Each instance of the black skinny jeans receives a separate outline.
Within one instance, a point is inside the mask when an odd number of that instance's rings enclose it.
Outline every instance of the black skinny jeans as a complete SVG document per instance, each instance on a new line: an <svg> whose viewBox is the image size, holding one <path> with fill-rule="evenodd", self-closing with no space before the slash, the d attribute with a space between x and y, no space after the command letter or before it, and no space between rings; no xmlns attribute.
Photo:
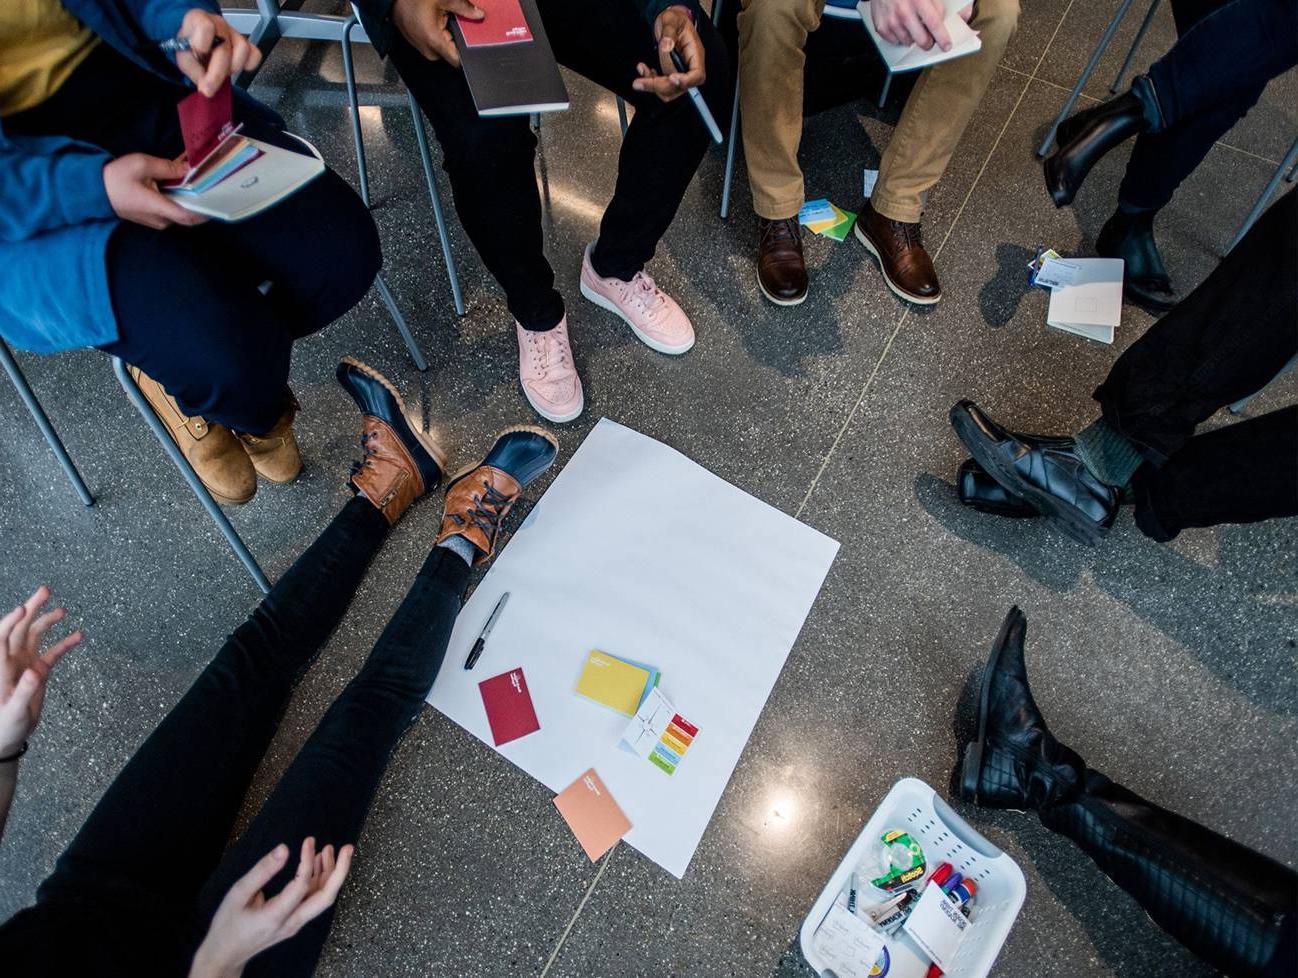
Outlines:
<svg viewBox="0 0 1298 978"><path fill-rule="evenodd" d="M1134 477L1137 523L1147 535L1166 542L1188 527L1251 522L1298 514L1298 404L1195 436L1195 428L1218 410L1263 388L1298 352L1298 191L1291 191L1269 209L1200 286L1146 332L1116 361L1107 379L1095 392L1107 421L1137 445L1147 460Z"/></svg>
<svg viewBox="0 0 1298 978"><path fill-rule="evenodd" d="M160 232L124 221L111 236L107 256L109 289L120 338L102 348L157 379L186 412L246 433L266 434L285 410L291 349L295 340L322 329L357 303L370 287L381 265L381 250L374 222L359 197L330 169L296 194L265 212L235 225L213 220L194 228L174 227ZM172 159L183 150L175 104L189 92L146 72L102 43L51 99L32 109L5 119L7 131L70 136L99 146L116 156L139 151ZM258 120L243 120L248 134L299 152L303 147ZM273 286L265 296L258 288L269 280Z"/></svg>
<svg viewBox="0 0 1298 978"><path fill-rule="evenodd" d="M637 62L659 67L652 27L628 0L537 0L539 10L557 61L623 98L636 109L620 150L615 193L604 213L591 261L597 274L630 280L653 256L658 242L670 225L711 139L687 96L665 104L657 96L632 90ZM534 166L536 139L527 117L479 118L462 72L443 61L427 61L397 33L391 53L393 63L430 120L442 149L458 217L488 270L505 291L509 311L523 327L535 330L553 329L564 316L564 301L554 287L554 271L545 257L542 212ZM723 130L728 124L733 84L725 45L706 17L698 17L698 30L705 47L707 81L700 89Z"/></svg>
<svg viewBox="0 0 1298 978"><path fill-rule="evenodd" d="M1159 209L1167 204L1182 181L1199 165L1214 144L1255 104L1269 81L1298 63L1298 4L1293 0L1173 0L1172 8L1180 40L1148 70L1163 118L1159 131L1139 135L1119 191L1119 201L1130 208Z"/></svg>
<svg viewBox="0 0 1298 978"><path fill-rule="evenodd" d="M182 976L221 899L234 881L281 842L292 852L282 872L263 891L270 897L293 877L302 840L313 835L319 846L356 843L389 756L421 708L442 662L469 575L468 563L444 547L433 550L357 676L335 700L243 836L227 849L227 843L251 779L272 739L295 684L339 622L387 532L387 522L371 503L359 496L349 502L240 627L118 775L37 893L37 902L0 927L0 959L9 975ZM256 956L244 971L246 978L290 978L311 975L331 924L332 910L304 927L295 937Z"/></svg>

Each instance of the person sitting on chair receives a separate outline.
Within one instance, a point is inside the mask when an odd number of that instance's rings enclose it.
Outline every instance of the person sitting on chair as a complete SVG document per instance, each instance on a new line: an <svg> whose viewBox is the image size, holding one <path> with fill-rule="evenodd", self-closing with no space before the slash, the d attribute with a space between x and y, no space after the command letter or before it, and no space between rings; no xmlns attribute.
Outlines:
<svg viewBox="0 0 1298 978"><path fill-rule="evenodd" d="M40 354L90 346L122 359L208 490L220 503L244 503L255 494L258 474L273 482L291 482L302 468L292 425L298 405L286 384L293 341L325 327L361 300L378 272L382 256L375 226L359 197L329 169L290 198L239 224L209 222L158 190L160 182L185 176L177 103L192 92L186 80L210 97L228 79L259 62L260 54L220 16L215 0L7 0L0 4L0 335L12 345ZM233 114L248 135L302 152L271 111L238 91ZM188 38L192 49L169 60L156 45L172 37Z"/></svg>
<svg viewBox="0 0 1298 978"><path fill-rule="evenodd" d="M905 301L928 306L941 300L941 284L920 236L924 194L940 180L967 125L987 89L1016 26L1019 12L1019 0L978 0L961 10L961 16L981 35L981 51L925 69L911 93L883 157L874 191L861 207L854 234L879 263L885 286ZM744 151L758 223L757 280L764 295L777 305L799 305L807 296L808 284L798 214L805 200L804 179L797 159L802 130L805 47L808 34L820 26L826 0L741 0L739 82ZM869 5L873 23L883 38L896 44L950 47L942 0L873 0Z"/></svg>
<svg viewBox="0 0 1298 978"><path fill-rule="evenodd" d="M636 109L621 146L614 196L604 212L597 240L586 247L581 263L580 288L584 297L622 319L638 339L657 352L676 356L691 349L696 338L689 317L644 269L677 210L708 145L709 135L684 92L698 86L717 118L729 118L729 72L724 44L693 0L538 0L537 7L557 61L625 99ZM502 287L515 324L522 390L535 411L552 422L574 421L584 409L584 392L574 359L563 298L554 287L554 271L545 256L541 203L534 170L536 139L526 116L486 118L478 116L447 22L450 15L479 19L483 13L467 0L356 0L355 7L376 50L390 59L430 120L441 145L459 219L490 273ZM674 48L687 68L678 72L670 59Z"/></svg>
<svg viewBox="0 0 1298 978"><path fill-rule="evenodd" d="M535 427L503 430L485 456L448 484L441 529L418 575L361 669L330 707L243 835L227 848L245 793L278 726L293 690L338 624L390 530L414 502L437 489L446 466L446 452L418 424L389 380L349 358L338 365L337 378L360 408L362 461L353 464L349 485L354 495L243 623L116 777L27 907L0 926L0 964L5 975L74 975L304 978L313 972L331 926L331 908L348 872L354 847L390 756L421 709L442 663L472 568L489 560L497 548L501 525L525 487L551 467L559 453L554 437ZM18 763L36 726L54 664L81 636L75 632L40 655L41 641L63 612L39 613L50 594L44 587L0 621L0 831L14 793Z"/></svg>
<svg viewBox="0 0 1298 978"><path fill-rule="evenodd" d="M1252 522L1298 514L1298 404L1197 435L1194 429L1222 407L1252 396L1291 364L1298 353L1298 191L1291 191L1270 209L1196 290L1155 324L1123 353L1095 394L1103 416L1071 438L1046 437L1009 431L968 399L953 406L950 416L957 435L974 456L960 467L957 486L961 501L979 510L1010 516L1044 516L1073 538L1095 544L1108 532L1124 499L1134 501L1137 527L1156 541L1170 541L1186 528Z"/></svg>
<svg viewBox="0 0 1298 978"><path fill-rule="evenodd" d="M1298 5L1291 0L1173 0L1171 6L1180 38L1169 52L1133 81L1128 92L1071 116L1058 127L1058 151L1045 161L1046 185L1057 207L1071 203L1092 166L1111 149L1138 133L1119 189L1117 207L1100 232L1094 244L1099 255L1124 259L1124 297L1156 315L1170 310L1178 300L1153 235L1154 218L1212 148L1257 101L1270 80L1298 64Z"/></svg>

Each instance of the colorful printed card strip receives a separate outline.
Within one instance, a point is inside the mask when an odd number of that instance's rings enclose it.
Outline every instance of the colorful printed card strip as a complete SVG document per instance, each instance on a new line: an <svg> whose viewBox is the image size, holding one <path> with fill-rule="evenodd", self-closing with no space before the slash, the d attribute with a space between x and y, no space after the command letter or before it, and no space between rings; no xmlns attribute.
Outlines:
<svg viewBox="0 0 1298 978"><path fill-rule="evenodd" d="M669 700L658 689L653 689L642 704L623 735L621 747L644 758L667 774L673 774L698 734L698 728L679 715Z"/></svg>

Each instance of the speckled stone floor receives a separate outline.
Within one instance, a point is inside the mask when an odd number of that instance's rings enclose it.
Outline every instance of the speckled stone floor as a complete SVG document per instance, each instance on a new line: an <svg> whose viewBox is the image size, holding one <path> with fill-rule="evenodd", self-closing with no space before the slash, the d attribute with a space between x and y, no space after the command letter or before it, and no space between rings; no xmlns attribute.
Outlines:
<svg viewBox="0 0 1298 978"><path fill-rule="evenodd" d="M424 713L394 757L376 800L319 974L326 976L766 977L810 975L797 947L797 929L821 886L893 781L913 774L944 790L955 752L951 706L1012 602L1031 618L1028 659L1039 701L1056 732L1100 769L1145 794L1294 866L1298 847L1290 795L1298 764L1295 667L1298 591L1294 521L1187 532L1169 547L1147 541L1125 514L1103 548L1086 549L1042 527L967 513L949 487L962 454L944 419L954 400L969 395L1028 430L1074 430L1094 416L1088 393L1151 319L1129 306L1113 348L1045 328L1045 294L1026 290L1022 264L1037 243L1085 254L1112 204L1126 151L1105 158L1071 210L1053 209L1032 151L1117 2L1038 0L1026 6L1009 54L928 207L924 228L947 294L936 309L913 311L892 297L858 243L807 239L814 293L800 309L778 309L761 299L751 267L755 225L741 164L730 221L717 219L724 153L710 153L651 269L693 316L700 342L686 358L661 358L577 296L578 259L612 190L619 136L613 97L571 77L572 111L546 119L541 132L551 200L546 231L589 396L586 416L558 432L567 457L602 415L664 440L737 485L842 541L843 547L685 879L679 882L624 845L593 866L573 843L543 788L432 710ZM59 671L0 853L0 917L23 906L113 776L259 596L120 392L101 356L85 352L20 360L99 499L83 510L10 387L1 383L0 594L12 601L48 581L91 638ZM502 424L533 420L517 386L507 310L457 224L451 227L469 312L455 317L401 88L368 49L358 52L364 124L388 280L432 365L417 374L376 295L296 351L293 370L307 470L297 485L267 488L231 517L272 578L283 571L347 497L341 479L354 450L355 412L332 380L332 365L347 352L371 361L407 390L467 458ZM1209 974L1078 853L1029 817L957 809L1020 863L1028 879L1027 902L993 973L1004 978L1137 978ZM1298 129L1298 81L1291 72L1210 155L1159 220L1159 237L1178 282L1188 287L1208 274ZM330 645L300 687L246 802L249 816L362 659L426 553L438 514L432 505L416 508L393 536ZM350 180L355 174L337 47L283 41L254 86ZM863 97L808 119L803 146L809 193L854 207L863 166L876 166L898 111ZM1140 17L1133 12L1085 95L1102 97ZM1137 60L1145 65L1172 42L1171 16L1162 10ZM1294 400L1294 374L1248 408L1251 415Z"/></svg>

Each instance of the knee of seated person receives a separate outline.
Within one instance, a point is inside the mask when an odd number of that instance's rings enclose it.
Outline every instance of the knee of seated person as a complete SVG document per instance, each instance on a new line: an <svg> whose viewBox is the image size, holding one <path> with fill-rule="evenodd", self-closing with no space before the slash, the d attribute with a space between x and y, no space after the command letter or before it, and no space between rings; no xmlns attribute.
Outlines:
<svg viewBox="0 0 1298 978"><path fill-rule="evenodd" d="M994 53L998 59L1005 49L1016 28L1020 10L1020 0L977 0L971 26L980 33L984 53Z"/></svg>
<svg viewBox="0 0 1298 978"><path fill-rule="evenodd" d="M750 46L755 42L760 45L784 43L791 34L800 38L801 33L812 31L818 26L819 18L816 0L750 0L744 6L741 16L743 20L742 31L744 39Z"/></svg>
<svg viewBox="0 0 1298 978"><path fill-rule="evenodd" d="M442 142L445 171L454 178L463 175L490 173L499 166L508 166L522 156L530 160L535 150L536 138L527 119L523 117L503 119L478 119L456 133L454 139Z"/></svg>

